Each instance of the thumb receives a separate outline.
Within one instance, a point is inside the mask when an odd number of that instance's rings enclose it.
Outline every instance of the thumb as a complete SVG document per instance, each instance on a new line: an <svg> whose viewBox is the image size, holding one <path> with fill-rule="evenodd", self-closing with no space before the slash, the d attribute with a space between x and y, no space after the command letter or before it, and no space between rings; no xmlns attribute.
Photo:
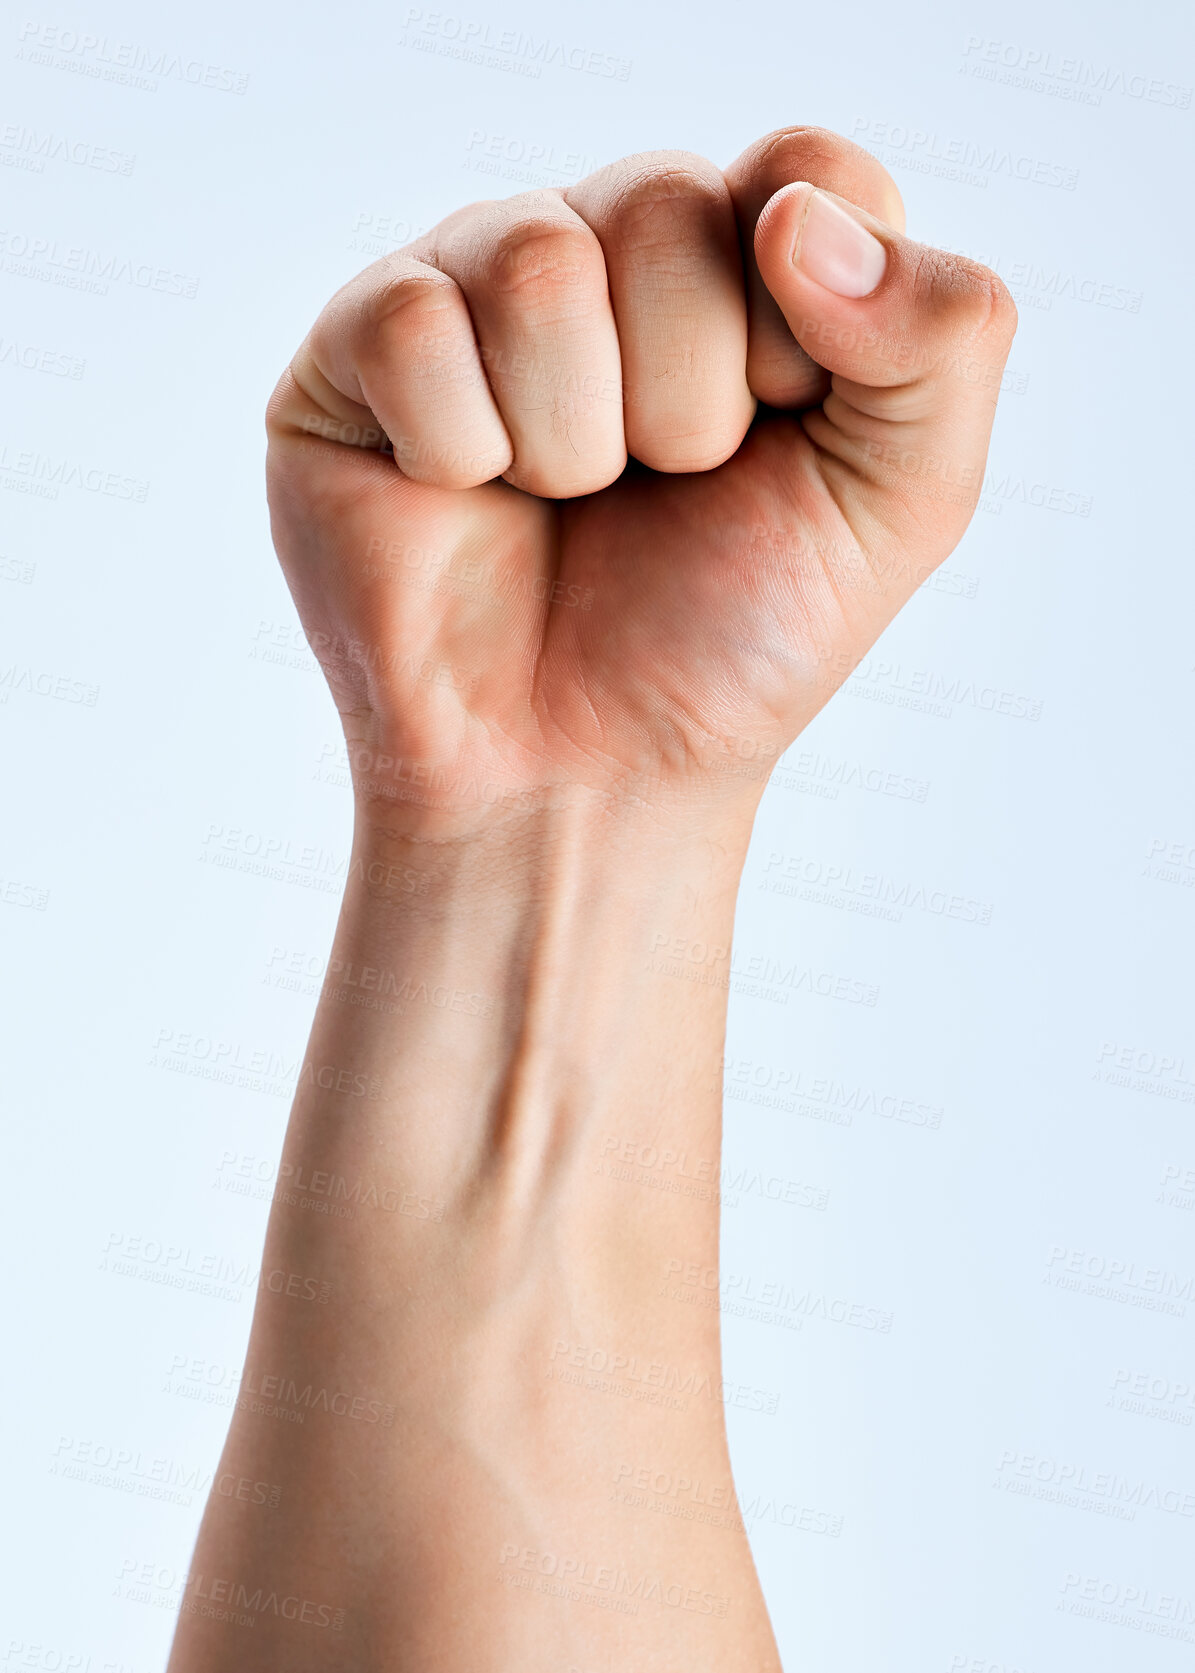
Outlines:
<svg viewBox="0 0 1195 1673"><path fill-rule="evenodd" d="M873 216L826 191L798 182L775 193L759 215L754 250L761 275L799 345L832 375L830 392L821 408L802 414L801 425L822 456L823 469L846 467L864 511L876 516L891 535L918 534L935 549L924 555L939 563L955 546L978 500L1003 366L1016 328L1016 307L1000 279L978 263L913 242Z"/></svg>

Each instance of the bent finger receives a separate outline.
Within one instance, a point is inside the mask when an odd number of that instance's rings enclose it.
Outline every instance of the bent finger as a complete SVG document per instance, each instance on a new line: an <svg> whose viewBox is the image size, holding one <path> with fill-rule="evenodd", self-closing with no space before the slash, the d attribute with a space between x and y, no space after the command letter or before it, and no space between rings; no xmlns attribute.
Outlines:
<svg viewBox="0 0 1195 1673"><path fill-rule="evenodd" d="M454 489L474 486L500 475L511 463L513 448L487 381L466 301L450 276L400 251L364 271L331 300L297 354L270 411L274 426L357 447L379 447L388 440L399 468L413 481Z"/></svg>
<svg viewBox="0 0 1195 1673"><path fill-rule="evenodd" d="M1003 366L1016 328L1016 309L1001 279L975 261L912 242L866 211L808 183L785 187L769 201L759 219L755 239L758 267L796 342L831 375L831 389L820 408L802 415L802 428L822 453L823 465L845 470L872 492L870 503L888 514L902 504L923 522L928 508L940 507L942 526L962 528L978 497Z"/></svg>
<svg viewBox="0 0 1195 1673"><path fill-rule="evenodd" d="M840 195L903 232L904 211L897 185L874 156L843 136L818 127L796 126L775 131L749 147L725 172L738 219L746 275L749 327L747 375L752 394L767 405L793 410L821 399L827 385L824 370L795 341L758 267L754 239L759 216L776 193L793 181L806 181Z"/></svg>

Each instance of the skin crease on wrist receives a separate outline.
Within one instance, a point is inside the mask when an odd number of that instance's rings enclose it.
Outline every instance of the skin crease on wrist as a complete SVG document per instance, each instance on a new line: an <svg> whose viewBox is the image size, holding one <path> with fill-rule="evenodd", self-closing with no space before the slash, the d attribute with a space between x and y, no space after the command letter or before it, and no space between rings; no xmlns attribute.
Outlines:
<svg viewBox="0 0 1195 1673"><path fill-rule="evenodd" d="M729 1378L721 1366L718 1260L722 1049L729 992L750 994L760 975L733 947L735 893L767 772L965 529L976 500L1014 312L998 280L975 263L909 242L895 185L869 155L826 131L792 127L755 143L727 171L684 151L629 157L571 188L471 206L368 270L332 300L284 375L269 409L269 488L275 545L343 721L358 803L354 860L283 1151L241 1389L182 1601L170 1673L377 1672L772 1673L780 1664L731 1479L724 1412L784 1432L784 1394Z"/></svg>

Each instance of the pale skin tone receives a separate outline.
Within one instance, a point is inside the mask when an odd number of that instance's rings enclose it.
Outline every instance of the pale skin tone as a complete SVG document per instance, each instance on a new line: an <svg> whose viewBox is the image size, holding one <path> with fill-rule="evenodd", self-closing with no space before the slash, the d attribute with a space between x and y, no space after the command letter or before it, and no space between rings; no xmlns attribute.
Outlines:
<svg viewBox="0 0 1195 1673"><path fill-rule="evenodd" d="M330 302L279 384L269 411L269 489L276 548L341 715L355 779L355 859L288 1133L240 1396L186 1589L170 1673L622 1673L775 1673L780 1660L733 1496L724 1422L728 1403L783 1425L783 1399L722 1378L717 1307L701 1306L718 1259L717 1192L652 1190L625 1158L683 1149L716 1182L735 892L766 773L964 531L977 498L1015 311L999 280L977 264L907 240L897 188L875 160L837 135L795 127L754 144L726 171L682 151L630 157L569 188L473 205L362 274Z"/></svg>

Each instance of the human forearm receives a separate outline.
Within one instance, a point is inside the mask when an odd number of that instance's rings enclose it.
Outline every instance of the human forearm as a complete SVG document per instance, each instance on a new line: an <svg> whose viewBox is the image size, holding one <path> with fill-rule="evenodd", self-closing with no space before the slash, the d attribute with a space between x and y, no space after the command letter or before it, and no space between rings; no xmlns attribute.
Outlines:
<svg viewBox="0 0 1195 1673"><path fill-rule="evenodd" d="M175 1670L220 1667L284 1642L292 1665L319 1667L365 1657L381 1640L389 1666L588 1668L597 1647L614 1656L658 1641L679 1666L703 1654L722 1667L766 1667L771 1641L730 1489L724 1437L717 1310L680 1307L662 1295L670 1261L717 1265L718 1193L668 1194L630 1187L612 1159L647 1145L717 1160L720 1115L719 1078L734 897L747 831L742 824L693 836L694 820L594 802L495 822L485 835L434 841L406 816L399 835L364 827L285 1147L285 1180L271 1217L258 1311L222 1475L280 1486L276 1510L213 1497L187 1594ZM200 1613L216 1579L249 1592L265 1584L345 1612L339 1632L259 1618L252 1633ZM659 1516L616 1499L617 1484L644 1467L718 1483L726 1514L708 1525Z"/></svg>
<svg viewBox="0 0 1195 1673"><path fill-rule="evenodd" d="M634 156L568 187L461 210L336 293L281 377L267 415L272 532L294 600L343 718L364 819L335 952L296 1103L245 1376L221 1480L273 1483L258 1510L219 1489L204 1523L174 1673L339 1667L509 1673L773 1669L777 1661L741 1524L673 1515L676 1499L626 1503L619 1481L700 1479L729 1504L716 1308L678 1305L669 1276L717 1272L717 1194L653 1191L605 1163L641 1153L689 1155L717 1178L719 1084L735 888L765 764L776 760L961 535L975 502L1015 310L998 278L973 262L909 242L895 184L865 152L817 129L794 127L762 138L725 171L685 152ZM256 1608L252 1633L193 1610L220 1597L279 1583L340 1622L325 1631Z"/></svg>

